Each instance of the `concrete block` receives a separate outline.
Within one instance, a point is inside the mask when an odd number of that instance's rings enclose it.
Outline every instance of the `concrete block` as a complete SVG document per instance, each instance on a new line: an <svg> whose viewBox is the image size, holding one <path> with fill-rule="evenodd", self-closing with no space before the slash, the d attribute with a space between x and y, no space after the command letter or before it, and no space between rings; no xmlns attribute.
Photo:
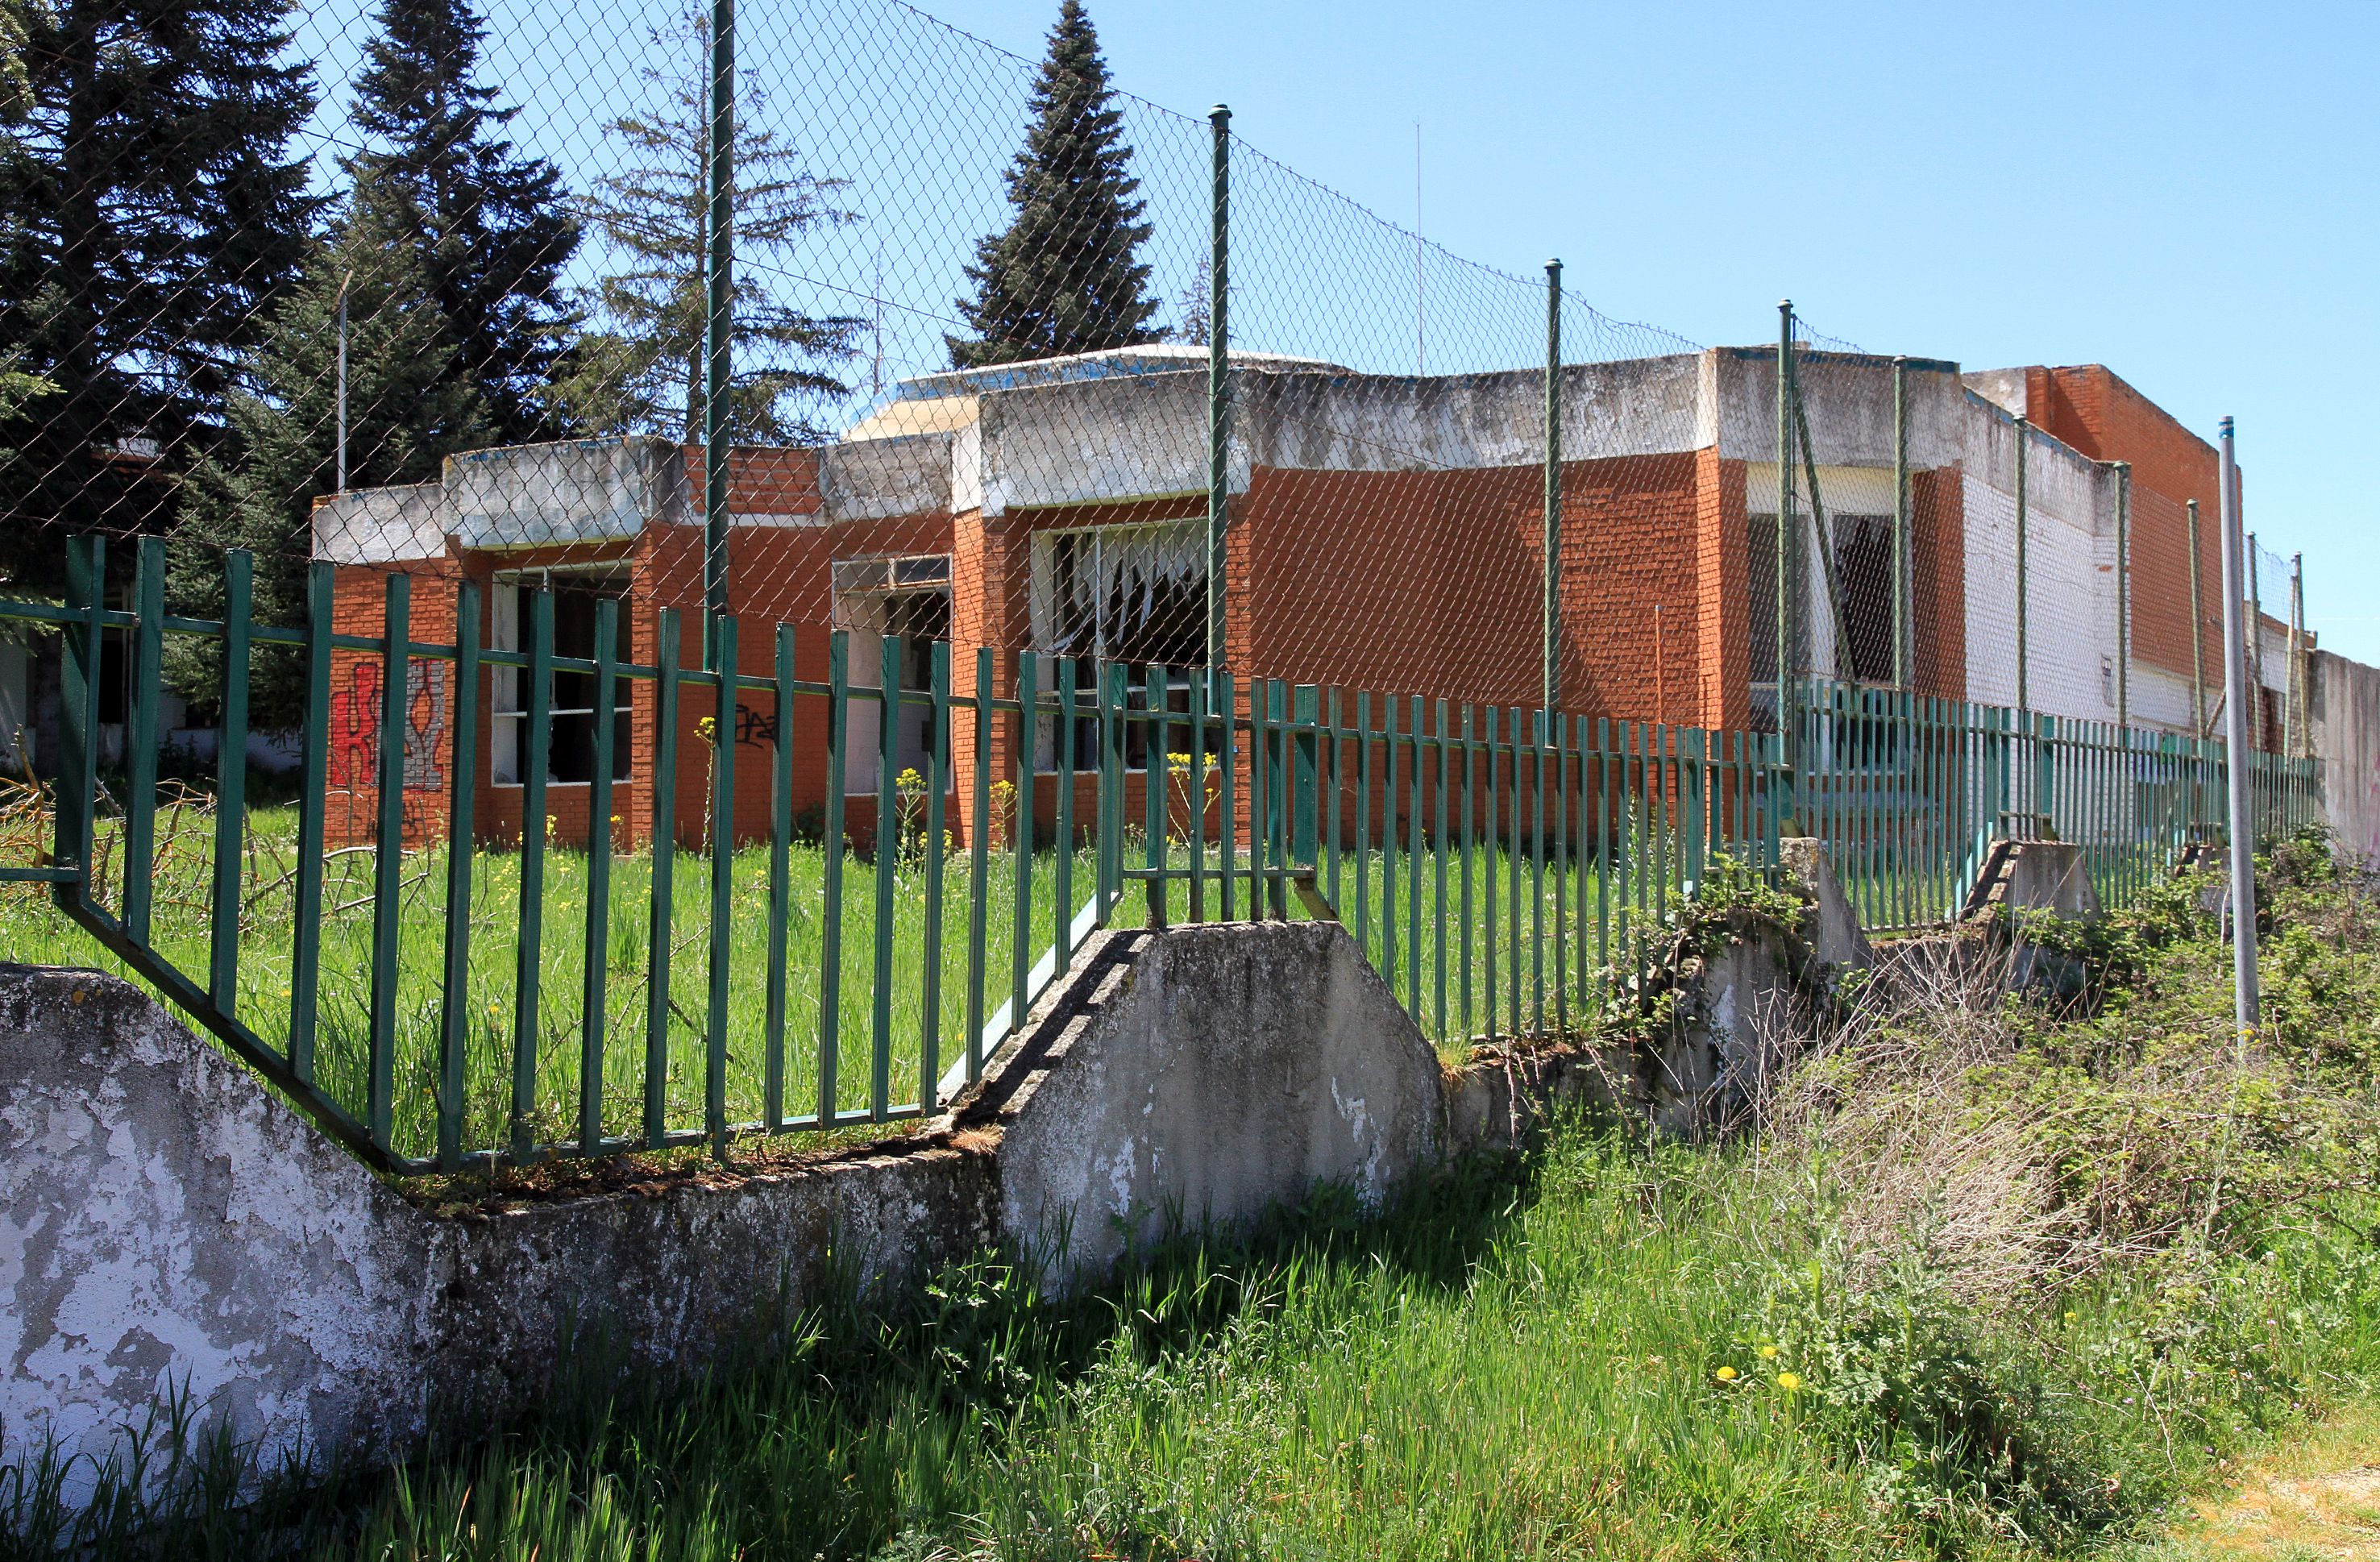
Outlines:
<svg viewBox="0 0 2380 1562"><path fill-rule="evenodd" d="M1105 933L1074 967L1074 1000L1051 1008L956 1120L998 1129L1002 1228L1043 1262L1047 1281L1061 1290L1103 1277L1125 1253L1177 1229L1250 1218L1325 1181L1347 1183L1366 1206L1377 1206L1402 1179L1440 1154L1442 1114L1437 1056L1335 922L1192 926L1160 933Z"/></svg>
<svg viewBox="0 0 2380 1562"><path fill-rule="evenodd" d="M1812 901L1813 912L1803 926L1816 958L1833 977L1852 970L1864 970L1872 963L1873 954L1858 916L1833 871L1823 842L1815 838L1801 837L1779 841L1780 860L1788 880Z"/></svg>

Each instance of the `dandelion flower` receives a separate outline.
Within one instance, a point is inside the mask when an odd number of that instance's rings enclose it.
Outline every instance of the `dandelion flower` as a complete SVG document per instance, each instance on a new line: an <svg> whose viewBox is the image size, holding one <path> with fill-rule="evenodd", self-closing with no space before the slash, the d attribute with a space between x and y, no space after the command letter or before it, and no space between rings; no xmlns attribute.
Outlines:
<svg viewBox="0 0 2380 1562"><path fill-rule="evenodd" d="M2070 1325L2073 1324L2077 1321L2078 1315L2076 1312L2070 1310L2064 1314L2064 1322Z"/></svg>
<svg viewBox="0 0 2380 1562"><path fill-rule="evenodd" d="M1734 1381L1738 1375L1737 1369L1730 1365L1722 1365L1716 1370L1715 1376L1721 1383Z"/></svg>
<svg viewBox="0 0 2380 1562"><path fill-rule="evenodd" d="M1774 1360L1779 1353L1778 1348L1772 1344L1765 1344L1759 1348L1758 1353L1763 1360Z"/></svg>
<svg viewBox="0 0 2380 1562"><path fill-rule="evenodd" d="M1802 1379L1794 1373L1789 1370L1779 1374L1776 1379L1778 1386L1788 1392L1798 1390L1802 1386Z"/></svg>

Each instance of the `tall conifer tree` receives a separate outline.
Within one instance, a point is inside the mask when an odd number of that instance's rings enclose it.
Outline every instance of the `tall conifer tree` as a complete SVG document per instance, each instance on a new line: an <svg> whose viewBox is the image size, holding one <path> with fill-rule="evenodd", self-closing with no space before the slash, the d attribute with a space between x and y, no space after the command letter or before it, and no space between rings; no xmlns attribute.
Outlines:
<svg viewBox="0 0 2380 1562"><path fill-rule="evenodd" d="M965 269L975 295L957 303L974 336L947 338L953 366L964 368L1145 344L1162 339L1149 324L1160 307L1148 292L1150 270L1136 255L1150 234L1109 77L1092 24L1079 0L1063 0L1032 96L1026 143L1004 176L1014 215L1007 229L979 241L976 262Z"/></svg>
<svg viewBox="0 0 2380 1562"><path fill-rule="evenodd" d="M708 16L693 8L675 26L653 32L651 54L674 64L640 69L654 107L616 118L605 127L625 153L622 166L595 182L581 209L624 264L603 281L591 300L605 325L583 338L560 393L574 417L590 429L698 440L705 426L710 47ZM830 437L818 411L849 393L837 369L851 358L864 319L810 313L785 297L782 277L799 269L795 257L807 234L856 220L842 205L846 181L809 171L797 151L768 128L766 82L756 72L741 82L734 119L733 366L727 419L736 443L808 445Z"/></svg>
<svg viewBox="0 0 2380 1562"><path fill-rule="evenodd" d="M468 0L383 0L367 67L357 79L356 124L375 145L348 164L358 185L372 183L390 220L408 228L431 295L451 323L454 361L473 384L497 440L510 443L562 434L544 392L565 351L564 333L576 321L561 291L560 275L580 239L558 171L549 162L519 153L504 134L518 109L498 105L496 91L479 82L479 64L486 29Z"/></svg>
<svg viewBox="0 0 2380 1562"><path fill-rule="evenodd" d="M272 302L296 274L316 217L305 163L287 149L316 101L306 67L285 62L288 9L282 0L52 0L11 9L24 35L6 84L18 112L0 144L0 357L49 388L0 418L0 445L17 452L0 469L0 570L23 589L56 589L65 529L161 530L171 517L172 474L232 435L222 417L237 360L261 334Z"/></svg>
<svg viewBox="0 0 2380 1562"><path fill-rule="evenodd" d="M224 549L245 548L256 553L254 609L260 623L302 624L314 501L336 490L338 306L343 287L347 308L347 474L349 490L433 480L448 453L492 442L471 377L462 371L456 335L410 238L415 213L399 193L369 177L358 184L331 237L312 247L301 279L274 310L266 340L248 363L244 384L228 398L228 420L238 437L229 451L202 462L182 487L182 512L169 564L169 593L176 611L208 618L221 615ZM294 723L301 712L300 667L285 648L259 648L254 666L250 714L261 728ZM212 707L216 685L215 643L173 636L169 676L197 704Z"/></svg>

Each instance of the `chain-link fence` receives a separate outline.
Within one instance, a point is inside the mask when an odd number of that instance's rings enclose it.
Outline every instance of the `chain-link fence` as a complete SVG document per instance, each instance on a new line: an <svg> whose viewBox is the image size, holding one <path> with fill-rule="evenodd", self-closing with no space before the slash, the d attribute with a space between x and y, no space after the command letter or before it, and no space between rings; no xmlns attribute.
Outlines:
<svg viewBox="0 0 2380 1562"><path fill-rule="evenodd" d="M0 305L0 738L23 778L0 803L12 874L49 883L100 941L391 1163L623 1147L929 1111L953 1059L979 1062L1099 918L1301 911L1291 872L1350 924L1426 1029L1454 1042L1488 1031L1562 1029L1718 853L1769 862L1779 828L1811 828L1862 856L1863 905L1884 926L1938 918L1991 833L2089 820L2110 889L2210 818L2179 805L2209 759L2107 738L2127 724L2194 739L2216 723L2221 611L2210 451L2118 465L2102 445L2120 381L1872 355L1781 313L1775 343L1716 349L1596 312L1548 266L1522 276L1456 257L1259 152L1222 113L1184 116L1116 90L1081 7L1066 0L1038 60L1017 57L892 0L504 7L422 0L278 13L222 0L136 19L71 0L30 10L22 83L6 79ZM2265 745L2306 753L2305 636L2283 563L2256 551ZM21 919L18 956L72 958L79 932ZM839 1070L841 1037L866 1037L867 1071Z"/></svg>

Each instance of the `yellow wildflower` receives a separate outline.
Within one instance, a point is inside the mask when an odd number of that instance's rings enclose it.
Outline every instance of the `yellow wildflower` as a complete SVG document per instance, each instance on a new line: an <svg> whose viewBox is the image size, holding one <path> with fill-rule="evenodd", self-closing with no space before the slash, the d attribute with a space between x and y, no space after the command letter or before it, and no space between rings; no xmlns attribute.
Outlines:
<svg viewBox="0 0 2380 1562"><path fill-rule="evenodd" d="M1803 1380L1794 1373L1789 1370L1779 1374L1776 1380L1779 1386L1789 1392L1798 1390L1803 1385Z"/></svg>
<svg viewBox="0 0 2380 1562"><path fill-rule="evenodd" d="M1716 1370L1715 1377L1722 1383L1734 1381L1739 1374L1736 1369L1730 1365L1722 1365Z"/></svg>
<svg viewBox="0 0 2380 1562"><path fill-rule="evenodd" d="M1758 1353L1763 1360L1774 1360L1779 1353L1778 1348L1772 1344L1765 1344L1759 1348Z"/></svg>

